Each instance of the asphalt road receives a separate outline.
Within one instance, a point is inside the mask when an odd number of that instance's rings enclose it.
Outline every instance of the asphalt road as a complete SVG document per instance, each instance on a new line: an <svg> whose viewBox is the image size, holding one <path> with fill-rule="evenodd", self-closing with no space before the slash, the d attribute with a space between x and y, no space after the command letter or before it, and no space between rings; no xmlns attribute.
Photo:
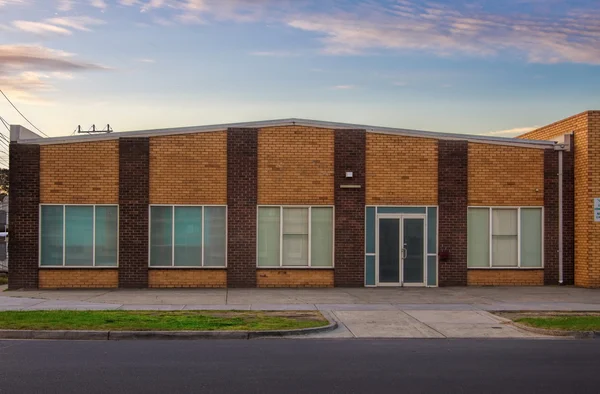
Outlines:
<svg viewBox="0 0 600 394"><path fill-rule="evenodd" d="M208 341L0 341L0 393L203 393L441 393L598 393L600 385L600 340L449 340L443 339L415 340L321 340L298 339L294 340Z"/></svg>

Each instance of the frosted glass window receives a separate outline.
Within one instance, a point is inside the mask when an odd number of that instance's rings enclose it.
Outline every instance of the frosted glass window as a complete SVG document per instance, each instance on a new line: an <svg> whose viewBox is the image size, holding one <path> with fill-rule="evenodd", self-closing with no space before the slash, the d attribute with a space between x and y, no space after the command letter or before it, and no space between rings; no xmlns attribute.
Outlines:
<svg viewBox="0 0 600 394"><path fill-rule="evenodd" d="M175 228L174 239L174 266L202 266L202 207L175 207L174 212Z"/></svg>
<svg viewBox="0 0 600 394"><path fill-rule="evenodd" d="M489 209L472 208L468 210L468 255L467 259L469 267L489 267L490 251L489 214Z"/></svg>
<svg viewBox="0 0 600 394"><path fill-rule="evenodd" d="M518 211L515 209L492 209L492 267L518 267Z"/></svg>
<svg viewBox="0 0 600 394"><path fill-rule="evenodd" d="M118 242L118 210L116 206L96 206L95 231L95 266L117 266L118 254L117 248Z"/></svg>
<svg viewBox="0 0 600 394"><path fill-rule="evenodd" d="M280 207L265 207L258 210L258 265L262 267L276 266L280 266Z"/></svg>
<svg viewBox="0 0 600 394"><path fill-rule="evenodd" d="M333 244L333 209L329 208L311 208L311 266L332 266Z"/></svg>
<svg viewBox="0 0 600 394"><path fill-rule="evenodd" d="M41 259L40 264L43 266L63 266L63 211L64 207L61 205L57 206L41 206Z"/></svg>
<svg viewBox="0 0 600 394"><path fill-rule="evenodd" d="M211 267L223 267L226 263L226 207L205 207L204 228L204 265Z"/></svg>
<svg viewBox="0 0 600 394"><path fill-rule="evenodd" d="M542 267L542 210L538 208L523 208L521 211L521 267Z"/></svg>
<svg viewBox="0 0 600 394"><path fill-rule="evenodd" d="M283 237L282 266L308 266L308 208L283 208Z"/></svg>
<svg viewBox="0 0 600 394"><path fill-rule="evenodd" d="M93 266L93 225L94 221L93 216L94 206L65 206L65 266Z"/></svg>
<svg viewBox="0 0 600 394"><path fill-rule="evenodd" d="M173 225L172 223L173 207L153 206L151 209L151 230L150 241L151 245L150 250L150 266L172 266L172 246L173 236L172 229Z"/></svg>

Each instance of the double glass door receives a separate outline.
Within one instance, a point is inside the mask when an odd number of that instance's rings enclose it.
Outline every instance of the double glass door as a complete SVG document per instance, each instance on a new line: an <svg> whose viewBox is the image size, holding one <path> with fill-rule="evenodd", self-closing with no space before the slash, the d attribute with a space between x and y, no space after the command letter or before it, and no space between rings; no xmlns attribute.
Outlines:
<svg viewBox="0 0 600 394"><path fill-rule="evenodd" d="M426 215L380 215L378 219L377 271L378 277L378 285L385 286L399 286L404 285L425 286L425 241L426 237L425 226Z"/></svg>

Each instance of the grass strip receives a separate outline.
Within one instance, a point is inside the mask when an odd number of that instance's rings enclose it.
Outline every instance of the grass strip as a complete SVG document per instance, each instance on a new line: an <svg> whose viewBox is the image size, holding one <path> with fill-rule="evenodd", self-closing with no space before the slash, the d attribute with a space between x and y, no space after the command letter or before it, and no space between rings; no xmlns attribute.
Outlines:
<svg viewBox="0 0 600 394"><path fill-rule="evenodd" d="M232 331L285 330L326 326L328 322L319 312L313 311L300 312L238 311L73 311L51 310L49 311L10 311L0 312L0 329L55 330L91 330L132 331L213 331L217 330Z"/></svg>
<svg viewBox="0 0 600 394"><path fill-rule="evenodd" d="M546 317L524 317L515 319L516 322L538 328L555 330L578 331L600 331L600 316L548 316Z"/></svg>

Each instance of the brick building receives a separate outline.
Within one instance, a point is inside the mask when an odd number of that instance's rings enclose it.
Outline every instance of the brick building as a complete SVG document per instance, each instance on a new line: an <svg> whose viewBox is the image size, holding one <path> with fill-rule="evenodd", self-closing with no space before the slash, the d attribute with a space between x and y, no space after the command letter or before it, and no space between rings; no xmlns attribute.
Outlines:
<svg viewBox="0 0 600 394"><path fill-rule="evenodd" d="M268 287L508 285L572 284L600 288L600 244L592 242L600 233L600 223L594 222L593 198L600 196L600 111L589 111L516 138L448 134L296 119L83 136L43 138L20 126L11 126L10 165L11 195L10 288ZM562 238L559 229L559 166L562 162Z"/></svg>

